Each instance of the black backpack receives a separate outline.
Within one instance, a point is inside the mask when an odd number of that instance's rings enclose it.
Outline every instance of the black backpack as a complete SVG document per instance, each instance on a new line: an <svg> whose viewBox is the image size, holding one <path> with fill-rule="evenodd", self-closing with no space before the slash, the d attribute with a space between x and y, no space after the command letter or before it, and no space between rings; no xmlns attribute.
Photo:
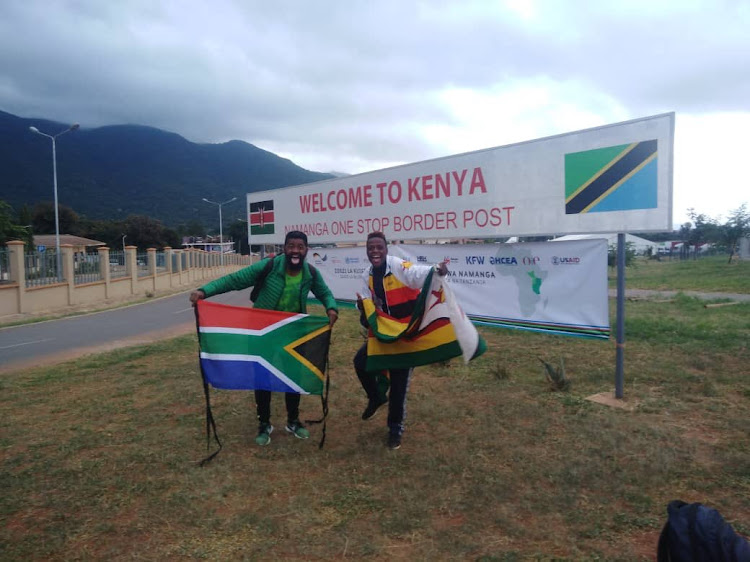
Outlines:
<svg viewBox="0 0 750 562"><path fill-rule="evenodd" d="M726 561L737 562L750 562L750 543L734 531L717 510L705 506L699 503L688 504L676 499L667 506L668 519L659 537L657 556L657 562L722 562Z"/></svg>
<svg viewBox="0 0 750 562"><path fill-rule="evenodd" d="M277 256L275 256L268 259L250 294L250 300L255 303L263 286L266 278L270 271L272 270L274 261ZM317 273L316 268L308 263L308 266L313 279Z"/></svg>

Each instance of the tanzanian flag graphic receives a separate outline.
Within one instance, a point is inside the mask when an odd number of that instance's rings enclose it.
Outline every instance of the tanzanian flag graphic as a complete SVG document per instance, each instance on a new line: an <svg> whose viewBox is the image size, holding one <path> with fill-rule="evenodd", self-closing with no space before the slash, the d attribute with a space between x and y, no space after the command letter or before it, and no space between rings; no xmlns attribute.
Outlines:
<svg viewBox="0 0 750 562"><path fill-rule="evenodd" d="M262 390L323 395L325 372L330 340L329 318L269 310L230 306L201 300L197 304L197 311L200 351L200 362L205 382L218 389Z"/></svg>
<svg viewBox="0 0 750 562"><path fill-rule="evenodd" d="M565 155L565 214L573 214L657 208L657 139L639 142L568 154Z"/></svg>
<svg viewBox="0 0 750 562"><path fill-rule="evenodd" d="M486 343L460 308L451 290L438 275L431 271L424 283L411 318L399 320L377 309L372 299L363 299L364 312L370 327L368 335L366 367L368 371L377 371L395 368L408 368L446 360L462 355L466 363L486 351Z"/></svg>
<svg viewBox="0 0 750 562"><path fill-rule="evenodd" d="M274 225L274 203L272 199L267 201L255 202L250 202L250 234L255 235L272 234L275 232Z"/></svg>

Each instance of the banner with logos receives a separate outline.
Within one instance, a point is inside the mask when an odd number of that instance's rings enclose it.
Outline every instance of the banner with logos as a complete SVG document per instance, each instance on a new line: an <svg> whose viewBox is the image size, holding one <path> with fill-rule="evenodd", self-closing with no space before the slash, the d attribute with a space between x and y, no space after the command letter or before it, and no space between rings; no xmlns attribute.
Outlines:
<svg viewBox="0 0 750 562"><path fill-rule="evenodd" d="M466 314L476 323L495 326L595 338L610 338L607 275L607 239L592 240L506 244L469 244L389 245L389 253L418 264L431 265L447 260L449 271L447 280ZM337 300L354 301L364 273L370 266L364 246L349 248L310 249L307 260L319 270Z"/></svg>

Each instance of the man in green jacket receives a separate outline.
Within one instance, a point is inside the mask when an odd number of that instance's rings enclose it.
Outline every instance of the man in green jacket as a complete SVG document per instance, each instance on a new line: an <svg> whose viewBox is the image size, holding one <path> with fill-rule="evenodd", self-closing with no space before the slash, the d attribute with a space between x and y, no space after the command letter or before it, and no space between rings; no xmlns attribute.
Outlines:
<svg viewBox="0 0 750 562"><path fill-rule="evenodd" d="M308 250L307 235L299 231L291 231L285 236L284 255L271 258L266 259L209 283L190 294L190 301L194 304L199 300L230 291L243 289L254 286L260 281L262 285L254 305L255 308L300 313L306 313L306 302L308 293L312 291L316 298L325 306L331 328L339 316L336 303L332 293L317 270L312 270L305 260ZM271 410L271 391L255 390L255 397L259 428L256 443L262 446L270 443L270 437L273 427L270 422ZM310 435L299 419L300 394L286 393L287 422L286 431L301 439L307 439ZM269 259L273 260L270 270L265 269Z"/></svg>

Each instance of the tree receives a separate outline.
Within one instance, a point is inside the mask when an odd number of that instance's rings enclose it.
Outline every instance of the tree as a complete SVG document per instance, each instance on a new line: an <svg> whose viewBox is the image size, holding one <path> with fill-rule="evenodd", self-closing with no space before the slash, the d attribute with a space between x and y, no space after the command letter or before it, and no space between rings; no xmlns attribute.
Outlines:
<svg viewBox="0 0 750 562"><path fill-rule="evenodd" d="M55 214L54 203L46 201L36 204L33 211L31 224L33 225L34 231L39 234L53 234L56 232L55 223ZM59 205L58 210L59 230L61 234L79 234L78 229L79 218L78 214L69 207L64 205Z"/></svg>
<svg viewBox="0 0 750 562"><path fill-rule="evenodd" d="M33 237L30 229L16 223L14 219L14 213L12 207L4 201L0 200L0 245L5 246L9 240L23 240L28 248L33 247Z"/></svg>
<svg viewBox="0 0 750 562"><path fill-rule="evenodd" d="M722 240L726 245L729 252L729 258L728 263L731 263L736 251L740 239L750 235L750 213L747 208L747 204L743 203L740 207L730 212L728 219L719 229L720 235Z"/></svg>
<svg viewBox="0 0 750 562"><path fill-rule="evenodd" d="M239 219L229 224L228 233L229 237L235 242L235 250L237 254L248 255L250 252L248 245L248 226L246 221Z"/></svg>
<svg viewBox="0 0 750 562"><path fill-rule="evenodd" d="M625 266L627 267L636 266L636 252L634 244L631 242L625 242ZM617 266L617 244L613 244L608 247L608 265L611 269Z"/></svg>
<svg viewBox="0 0 750 562"><path fill-rule="evenodd" d="M128 245L134 245L142 249L153 247L158 248L168 246L178 249L181 245L177 234L174 230L166 228L160 221L141 215L131 215L125 219L122 234L127 235L127 241Z"/></svg>
<svg viewBox="0 0 750 562"><path fill-rule="evenodd" d="M688 210L688 214L693 222L693 228L687 231L686 245L696 248L701 244L710 243L716 243L720 241L721 237L720 232L721 228L716 220L704 214L698 214L692 208ZM685 224L690 226L690 223Z"/></svg>

